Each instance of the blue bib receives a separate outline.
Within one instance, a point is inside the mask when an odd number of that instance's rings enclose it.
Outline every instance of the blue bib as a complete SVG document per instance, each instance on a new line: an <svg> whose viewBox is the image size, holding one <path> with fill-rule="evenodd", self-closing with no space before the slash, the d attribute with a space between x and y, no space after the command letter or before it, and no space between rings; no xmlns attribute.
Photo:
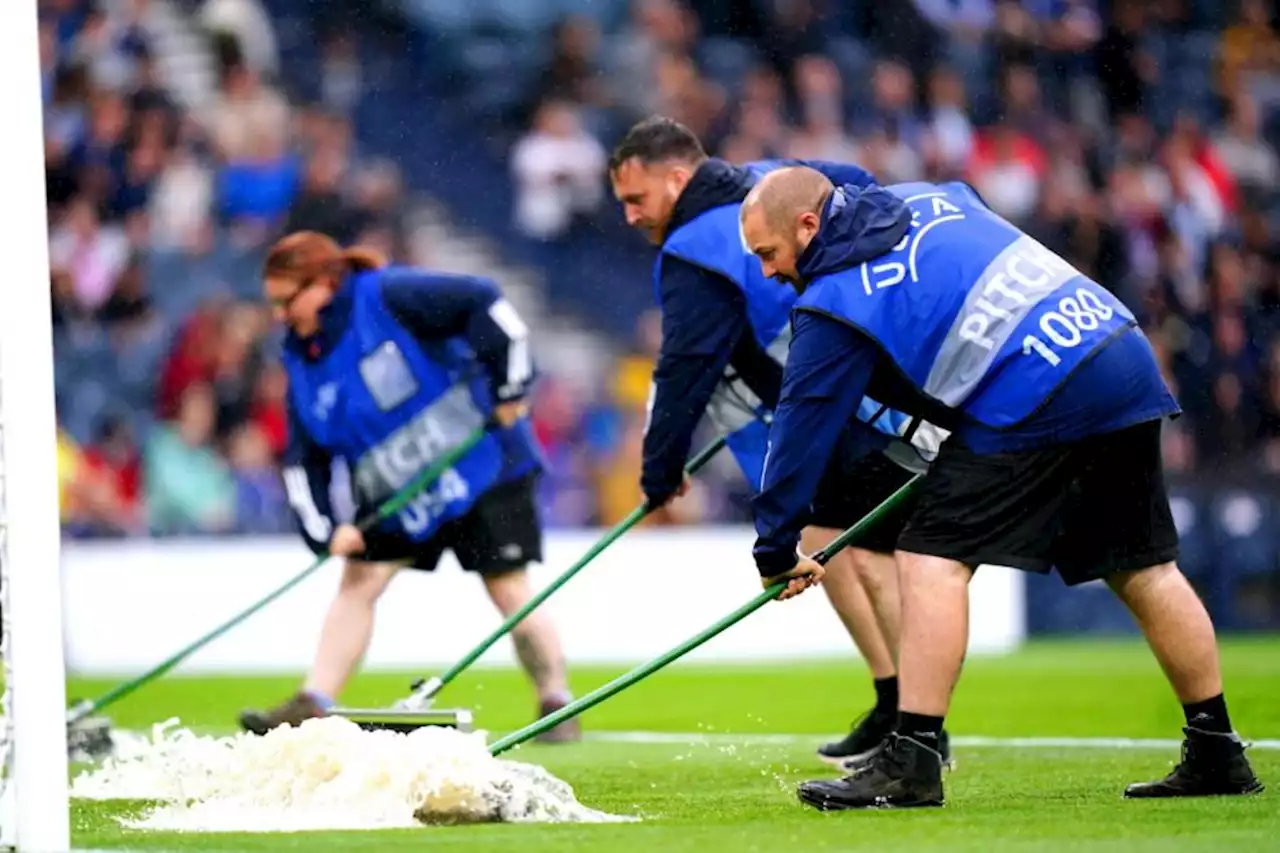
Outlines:
<svg viewBox="0 0 1280 853"><path fill-rule="evenodd" d="M370 508L380 505L450 449L462 443L474 430L485 426L493 406L487 386L463 339L441 341L438 346L423 347L397 322L383 304L379 272L358 273L347 281L353 299L348 327L336 346L320 360L310 361L288 351L284 360L293 401L303 425L315 443L349 462L357 504ZM382 522L377 530L402 533L414 541L425 541L445 522L467 513L478 497L503 479L504 455L500 439L490 434L395 516Z"/></svg>
<svg viewBox="0 0 1280 853"><path fill-rule="evenodd" d="M1137 322L1120 300L1027 235L989 210L968 186L958 183L939 185L916 183L888 187L912 209L912 225L893 250L859 265L814 280L799 299L795 308L819 312L847 322L872 338L919 392L983 425L997 429L1013 427L1033 415L1095 350ZM843 204L843 194L837 189L832 210Z"/></svg>
<svg viewBox="0 0 1280 853"><path fill-rule="evenodd" d="M709 210L674 230L666 239L655 262L654 276L655 288L660 302L663 258L674 257L714 273L734 283L744 295L751 332L757 344L782 366L785 362L791 336L790 313L798 298L795 288L763 277L759 260L749 250L741 231L738 204L726 204ZM707 414L726 437L727 445L753 489L759 490L768 446L768 425L772 412L729 365L708 406ZM912 421L903 414L885 408L869 398L863 400L858 416L882 432L895 437L904 435ZM933 455L903 450L896 441L885 453L901 464L922 463ZM775 162L763 161L745 166L757 179L778 167ZM931 438L927 432L921 434L921 440Z"/></svg>

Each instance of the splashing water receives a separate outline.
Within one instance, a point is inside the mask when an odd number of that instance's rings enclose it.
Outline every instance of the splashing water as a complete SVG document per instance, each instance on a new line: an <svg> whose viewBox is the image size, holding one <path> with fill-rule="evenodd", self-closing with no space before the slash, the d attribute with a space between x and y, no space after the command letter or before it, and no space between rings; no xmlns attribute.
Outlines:
<svg viewBox="0 0 1280 853"><path fill-rule="evenodd" d="M495 758L489 754L482 732L466 734L442 727L425 727L408 734L364 730L343 717L310 720L295 728L281 727L262 737L243 733L228 737L199 736L171 720L153 727L150 737L117 737L116 755L73 779L71 796L86 799L144 799L160 803L139 816L119 819L128 828L210 832L229 831L272 832L398 828L435 824L495 822L619 822L636 820L595 810L578 803L570 786L538 766Z"/></svg>

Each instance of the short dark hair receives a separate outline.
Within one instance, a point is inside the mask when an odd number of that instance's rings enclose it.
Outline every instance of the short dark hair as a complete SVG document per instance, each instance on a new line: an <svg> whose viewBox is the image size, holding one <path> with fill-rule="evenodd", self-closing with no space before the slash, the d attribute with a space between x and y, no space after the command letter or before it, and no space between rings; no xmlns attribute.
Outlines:
<svg viewBox="0 0 1280 853"><path fill-rule="evenodd" d="M688 127L673 119L661 116L653 116L635 124L613 150L608 165L609 172L613 173L627 161L637 159L646 165L675 159L699 162L707 157L706 153L697 137Z"/></svg>

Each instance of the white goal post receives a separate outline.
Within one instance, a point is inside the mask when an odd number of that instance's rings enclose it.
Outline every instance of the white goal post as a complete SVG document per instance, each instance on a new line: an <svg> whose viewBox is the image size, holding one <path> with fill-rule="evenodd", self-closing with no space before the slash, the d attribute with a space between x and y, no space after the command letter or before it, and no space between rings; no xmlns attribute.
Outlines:
<svg viewBox="0 0 1280 853"><path fill-rule="evenodd" d="M5 125L0 137L0 195L11 211L0 219L0 510L0 599L3 603L4 720L0 728L0 845L23 851L64 851L70 848L66 728L66 695L63 647L56 431L43 145L43 131L36 0L0 1L0 33L4 33L0 61L0 117Z"/></svg>

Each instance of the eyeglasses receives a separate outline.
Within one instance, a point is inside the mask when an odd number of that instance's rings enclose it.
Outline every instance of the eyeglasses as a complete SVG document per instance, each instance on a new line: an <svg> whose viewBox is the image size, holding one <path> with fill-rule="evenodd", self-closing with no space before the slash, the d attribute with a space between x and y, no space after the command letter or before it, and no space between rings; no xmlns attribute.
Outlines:
<svg viewBox="0 0 1280 853"><path fill-rule="evenodd" d="M268 301L272 307L286 312L290 310L297 299L300 297L316 283L316 279L309 279L301 284L291 295L283 299L272 299Z"/></svg>

